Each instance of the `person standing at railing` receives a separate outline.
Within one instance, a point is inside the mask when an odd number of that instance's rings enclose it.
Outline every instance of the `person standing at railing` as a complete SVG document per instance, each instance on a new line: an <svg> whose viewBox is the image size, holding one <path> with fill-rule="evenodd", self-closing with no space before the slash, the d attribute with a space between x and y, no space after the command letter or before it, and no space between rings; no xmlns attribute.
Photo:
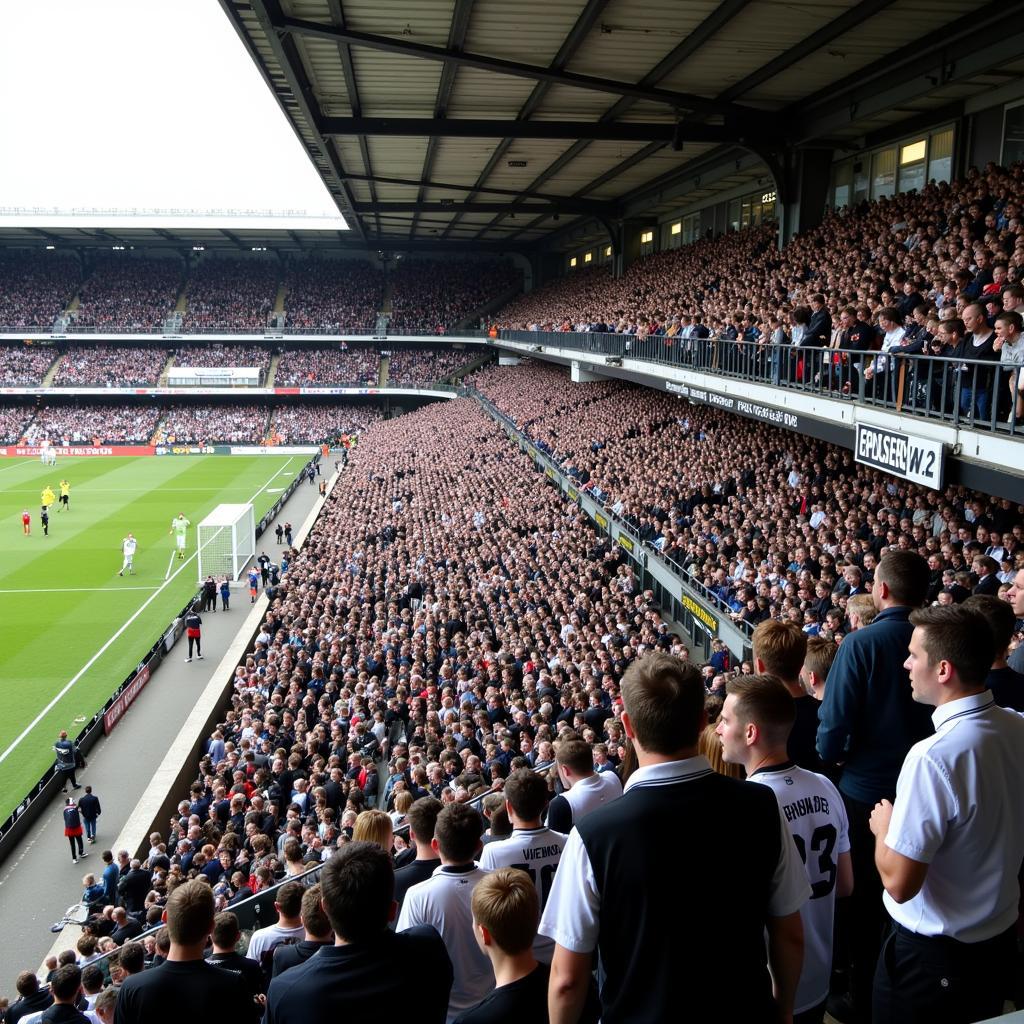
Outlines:
<svg viewBox="0 0 1024 1024"><path fill-rule="evenodd" d="M899 311L892 307L885 307L878 312L879 329L883 332L881 351L864 370L864 378L871 382L871 392L876 402L880 401L884 404L894 404L896 400L896 383L895 362L889 354L900 346L906 330L901 326Z"/></svg>
<svg viewBox="0 0 1024 1024"><path fill-rule="evenodd" d="M1024 319L1018 311L1004 311L996 317L995 326L996 337L992 349L999 354L1002 371L1006 374L1010 395L1010 407L1007 422L1012 425L1016 420L1024 419L1024 375L1020 372L1024 363Z"/></svg>
<svg viewBox="0 0 1024 1024"><path fill-rule="evenodd" d="M967 332L954 353L955 358L975 361L961 363L959 367L960 398L959 407L961 416L984 421L988 420L991 406L993 385L993 370L977 365L979 361L994 362L1000 359L999 353L994 349L996 334L987 324L984 308L980 303L973 302L964 307L962 318Z"/></svg>

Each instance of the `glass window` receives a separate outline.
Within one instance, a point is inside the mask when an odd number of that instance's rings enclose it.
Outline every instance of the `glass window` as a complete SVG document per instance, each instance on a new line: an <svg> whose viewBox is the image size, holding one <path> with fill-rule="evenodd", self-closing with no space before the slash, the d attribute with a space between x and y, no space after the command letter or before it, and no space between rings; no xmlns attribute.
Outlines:
<svg viewBox="0 0 1024 1024"><path fill-rule="evenodd" d="M608 245L604 250L604 256L609 259L612 255L612 246Z"/></svg>
<svg viewBox="0 0 1024 1024"><path fill-rule="evenodd" d="M671 235L675 236L681 234L682 228L682 222L676 222L671 225Z"/></svg>
<svg viewBox="0 0 1024 1024"><path fill-rule="evenodd" d="M926 153L926 140L922 139L902 146L900 153L900 162L901 166L918 162L924 161Z"/></svg>
<svg viewBox="0 0 1024 1024"><path fill-rule="evenodd" d="M953 129L949 128L931 135L928 157L928 179L941 182L951 180L953 145Z"/></svg>
<svg viewBox="0 0 1024 1024"><path fill-rule="evenodd" d="M896 148L879 151L872 157L872 181L871 198L876 199L893 195L896 187Z"/></svg>
<svg viewBox="0 0 1024 1024"><path fill-rule="evenodd" d="M652 229L647 231L644 231L641 235L641 244L648 244L653 242L653 233Z"/></svg>
<svg viewBox="0 0 1024 1024"><path fill-rule="evenodd" d="M592 252L586 252L583 257L584 263L588 263L592 262L593 254Z"/></svg>
<svg viewBox="0 0 1024 1024"><path fill-rule="evenodd" d="M728 211L728 225L731 230L738 230L740 227L741 211L741 204L739 199L730 201Z"/></svg>
<svg viewBox="0 0 1024 1024"><path fill-rule="evenodd" d="M576 257L572 257L569 262L570 269L571 268L575 268L577 265L577 259Z"/></svg>

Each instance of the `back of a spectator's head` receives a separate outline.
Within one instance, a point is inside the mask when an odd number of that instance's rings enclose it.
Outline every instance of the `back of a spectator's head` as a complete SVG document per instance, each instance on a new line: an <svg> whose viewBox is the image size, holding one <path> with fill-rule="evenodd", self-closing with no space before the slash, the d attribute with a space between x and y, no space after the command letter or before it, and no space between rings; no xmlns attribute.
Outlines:
<svg viewBox="0 0 1024 1024"><path fill-rule="evenodd" d="M926 560L914 551L890 548L883 555L875 572L873 595L877 607L886 607L891 605L918 608L925 602L930 580L930 572ZM881 589L884 584L885 591L884 595Z"/></svg>
<svg viewBox="0 0 1024 1024"><path fill-rule="evenodd" d="M81 971L75 963L60 966L50 981L51 991L56 1001L64 1003L70 1002L77 994L81 986Z"/></svg>
<svg viewBox="0 0 1024 1024"><path fill-rule="evenodd" d="M290 881L280 886L277 892L275 902L282 916L292 919L299 917L301 909L301 901L304 890L303 883L296 881Z"/></svg>
<svg viewBox="0 0 1024 1024"><path fill-rule="evenodd" d="M587 776L593 773L593 755L589 744L577 736L572 735L555 742L554 747L556 761L559 767L567 768L574 776Z"/></svg>
<svg viewBox="0 0 1024 1024"><path fill-rule="evenodd" d="M1006 651L1014 634L1016 622L1016 616L1010 603L992 595L972 595L963 602L961 607L979 614L985 619L991 632L996 649L996 657L1003 655Z"/></svg>
<svg viewBox="0 0 1024 1024"><path fill-rule="evenodd" d="M390 851L393 844L393 825L390 815L385 811L378 809L363 810L358 814L353 831L353 840L375 842L384 849Z"/></svg>
<svg viewBox="0 0 1024 1024"><path fill-rule="evenodd" d="M727 695L732 698L731 711L734 718L742 725L752 724L757 727L766 746L776 747L785 745L795 720L796 707L787 689L775 675L756 674L736 677L727 683Z"/></svg>
<svg viewBox="0 0 1024 1024"><path fill-rule="evenodd" d="M877 614L878 610L871 594L857 594L848 599L846 608L848 617L856 616L859 628L863 628L870 624Z"/></svg>
<svg viewBox="0 0 1024 1024"><path fill-rule="evenodd" d="M408 811L408 820L410 829L418 843L429 845L433 839L437 818L443 806L439 800L431 796L424 796L413 802Z"/></svg>
<svg viewBox="0 0 1024 1024"><path fill-rule="evenodd" d="M386 928L394 910L394 871L391 856L377 844L365 842L350 842L341 847L325 864L320 881L323 909L336 936L349 943L367 940L380 933Z"/></svg>
<svg viewBox="0 0 1024 1024"><path fill-rule="evenodd" d="M103 972L99 967L94 964L90 964L83 968L81 979L83 989L87 995L94 995L100 992L103 988L105 979Z"/></svg>
<svg viewBox="0 0 1024 1024"><path fill-rule="evenodd" d="M155 938L155 946L157 951L161 956L166 957L170 949L171 940L169 929L165 926L158 931Z"/></svg>
<svg viewBox="0 0 1024 1024"><path fill-rule="evenodd" d="M140 942L131 941L124 944L119 951L119 962L122 968L129 974L134 974L142 972L145 966L145 950Z"/></svg>
<svg viewBox="0 0 1024 1024"><path fill-rule="evenodd" d="M919 673L915 672L914 664L918 659L918 654L923 654L931 679L957 690L969 690L983 685L996 655L996 643L990 626L982 615L961 605L916 609L910 614L910 621L916 629L911 641L908 663L915 694L923 696L922 702L933 703L926 698L934 695L918 688Z"/></svg>
<svg viewBox="0 0 1024 1024"><path fill-rule="evenodd" d="M758 624L752 635L753 658L760 663L759 671L775 676L787 683L797 680L801 668L804 662L807 644L807 636L799 626L794 623L768 619Z"/></svg>
<svg viewBox="0 0 1024 1024"><path fill-rule="evenodd" d="M322 886L318 883L306 889L302 899L301 914L303 925L306 931L315 938L323 940L329 937L331 933L331 925L322 907Z"/></svg>
<svg viewBox="0 0 1024 1024"><path fill-rule="evenodd" d="M539 900L536 889L529 875L517 868L499 868L485 876L474 888L471 903L478 943L486 950L492 943L509 956L522 953L531 948L536 935L539 917Z"/></svg>
<svg viewBox="0 0 1024 1024"><path fill-rule="evenodd" d="M434 843L442 858L451 864L459 865L469 863L474 860L479 849L484 827L482 816L475 808L463 803L454 803L447 806L439 813L435 826Z"/></svg>
<svg viewBox="0 0 1024 1024"><path fill-rule="evenodd" d="M705 689L698 668L663 652L652 652L632 663L624 674L621 687L627 733L643 750L661 754L674 754L685 748L695 746L705 719L704 705Z"/></svg>
<svg viewBox="0 0 1024 1024"><path fill-rule="evenodd" d="M20 996L30 996L39 990L39 979L34 971L26 970L20 972L16 980L16 989Z"/></svg>
<svg viewBox="0 0 1024 1024"><path fill-rule="evenodd" d="M113 1021L118 994L118 987L112 985L103 989L97 997L93 1008L95 1013L104 1021Z"/></svg>
<svg viewBox="0 0 1024 1024"><path fill-rule="evenodd" d="M827 678L838 651L838 646L834 641L820 636L815 636L808 639L803 668L805 674L813 673L817 677L824 682Z"/></svg>
<svg viewBox="0 0 1024 1024"><path fill-rule="evenodd" d="M193 946L204 941L212 930L214 915L214 900L211 886L198 880L192 880L177 886L168 898L166 909L166 927L170 942L181 946Z"/></svg>
<svg viewBox="0 0 1024 1024"><path fill-rule="evenodd" d="M215 946L221 949L234 949L240 939L240 929L237 917L233 912L225 911L216 914L212 934L212 940Z"/></svg>
<svg viewBox="0 0 1024 1024"><path fill-rule="evenodd" d="M63 950L58 956L58 965L63 966L77 963L77 953L73 950Z"/></svg>
<svg viewBox="0 0 1024 1024"><path fill-rule="evenodd" d="M504 787L505 798L515 814L521 821L531 822L539 819L548 801L549 793L547 783L543 777L529 769L521 769L512 773L506 781Z"/></svg>

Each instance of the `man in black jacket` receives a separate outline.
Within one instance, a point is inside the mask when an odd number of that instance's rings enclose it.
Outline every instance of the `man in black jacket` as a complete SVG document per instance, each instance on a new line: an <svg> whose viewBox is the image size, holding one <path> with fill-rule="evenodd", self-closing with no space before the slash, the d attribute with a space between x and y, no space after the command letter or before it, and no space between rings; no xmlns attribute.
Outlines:
<svg viewBox="0 0 1024 1024"><path fill-rule="evenodd" d="M325 946L305 962L274 978L268 991L265 1024L308 1024L311 1006L315 1006L320 1020L346 1020L369 1006L393 1006L415 994L418 1018L428 1024L444 1024L453 977L451 963L440 936L431 928L419 927L395 934L386 927L393 912L394 872L389 854L374 843L354 842L344 845L324 866L321 881L323 908L335 934L335 945Z"/></svg>
<svg viewBox="0 0 1024 1024"><path fill-rule="evenodd" d="M56 755L56 762L55 769L63 777L63 792L67 793L68 780L76 790L81 788L76 779L76 771L79 756L76 745L69 740L67 732L62 730L53 748Z"/></svg>
<svg viewBox="0 0 1024 1024"><path fill-rule="evenodd" d="M26 970L19 974L16 981L16 987L20 998L9 1007L5 1021L9 1024L15 1024L23 1018L44 1010L51 1006L54 1000L50 989L41 989L39 979L35 972Z"/></svg>
<svg viewBox="0 0 1024 1024"><path fill-rule="evenodd" d="M86 838L89 843L94 844L95 842L97 817L102 813L99 799L93 794L91 786L85 786L85 794L78 802L79 812L84 824Z"/></svg>
<svg viewBox="0 0 1024 1024"><path fill-rule="evenodd" d="M272 979L290 968L305 962L323 947L333 945L334 939L330 923L321 905L321 886L317 884L307 889L302 898L300 915L305 931L304 938L297 943L278 945L273 952Z"/></svg>
<svg viewBox="0 0 1024 1024"><path fill-rule="evenodd" d="M823 294L817 293L810 296L811 318L800 341L798 348L802 350L814 348L826 349L830 345L832 325L831 315L825 305L825 300ZM802 378L805 383L812 378L814 374L822 372L822 364L816 361L809 352L803 352L803 369Z"/></svg>
<svg viewBox="0 0 1024 1024"><path fill-rule="evenodd" d="M235 914L229 911L216 914L212 934L213 953L207 959L207 963L240 977L247 986L254 999L262 994L264 988L263 973L257 962L237 952L236 948L241 936L238 920Z"/></svg>
<svg viewBox="0 0 1024 1024"><path fill-rule="evenodd" d="M142 913L145 908L145 898L152 886L152 877L150 872L142 869L141 862L136 858L131 861L130 869L118 885L118 892L128 913L133 915Z"/></svg>

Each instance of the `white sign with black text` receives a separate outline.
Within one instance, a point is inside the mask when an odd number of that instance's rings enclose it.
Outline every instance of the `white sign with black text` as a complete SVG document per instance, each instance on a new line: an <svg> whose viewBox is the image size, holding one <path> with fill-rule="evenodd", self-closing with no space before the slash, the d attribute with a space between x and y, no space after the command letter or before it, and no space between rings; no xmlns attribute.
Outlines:
<svg viewBox="0 0 1024 1024"><path fill-rule="evenodd" d="M882 470L904 479L935 489L941 489L944 475L945 447L941 442L913 436L879 427L856 423L855 456L856 461Z"/></svg>

